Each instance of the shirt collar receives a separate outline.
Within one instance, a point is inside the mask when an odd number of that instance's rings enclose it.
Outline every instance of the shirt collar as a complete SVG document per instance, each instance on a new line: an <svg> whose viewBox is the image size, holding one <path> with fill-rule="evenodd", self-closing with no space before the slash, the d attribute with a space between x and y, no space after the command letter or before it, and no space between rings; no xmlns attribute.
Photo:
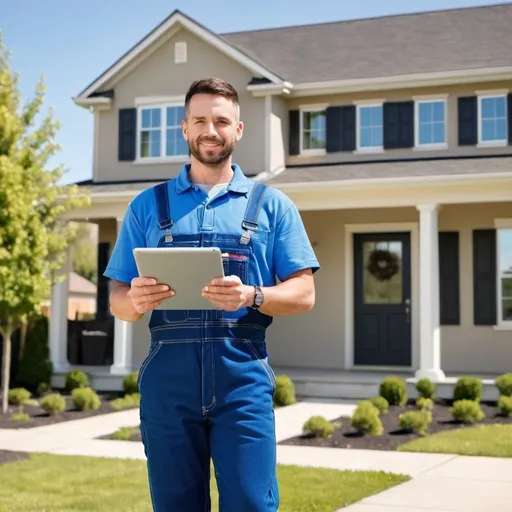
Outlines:
<svg viewBox="0 0 512 512"><path fill-rule="evenodd" d="M249 189L248 182L248 178L243 173L240 167L236 164L232 164L231 167L234 172L234 174L226 190L242 194L247 193ZM192 164L185 164L182 168L176 179L176 189L177 193L182 193L193 187L193 183L189 180L189 171Z"/></svg>

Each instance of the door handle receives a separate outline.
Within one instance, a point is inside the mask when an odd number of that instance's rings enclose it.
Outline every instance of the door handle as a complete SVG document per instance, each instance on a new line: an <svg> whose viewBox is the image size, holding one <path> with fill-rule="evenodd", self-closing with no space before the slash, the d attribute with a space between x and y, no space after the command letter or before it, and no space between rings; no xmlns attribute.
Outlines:
<svg viewBox="0 0 512 512"><path fill-rule="evenodd" d="M406 298L404 302L405 302L405 309L407 316L407 323L410 323L410 306L411 302L410 298Z"/></svg>

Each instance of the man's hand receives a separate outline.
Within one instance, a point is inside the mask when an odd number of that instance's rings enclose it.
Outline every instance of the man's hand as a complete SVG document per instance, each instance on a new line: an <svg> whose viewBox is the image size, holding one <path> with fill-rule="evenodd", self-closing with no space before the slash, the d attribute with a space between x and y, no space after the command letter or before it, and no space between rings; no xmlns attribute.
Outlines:
<svg viewBox="0 0 512 512"><path fill-rule="evenodd" d="M174 296L175 292L167 285L157 284L155 278L138 277L131 280L131 287L127 294L136 313L140 315L152 310L168 298Z"/></svg>
<svg viewBox="0 0 512 512"><path fill-rule="evenodd" d="M236 311L242 307L246 307L253 304L254 296L254 287L250 286L244 285L238 276L231 275L226 277L213 279L210 284L202 290L202 296L211 301L218 309L226 311Z"/></svg>

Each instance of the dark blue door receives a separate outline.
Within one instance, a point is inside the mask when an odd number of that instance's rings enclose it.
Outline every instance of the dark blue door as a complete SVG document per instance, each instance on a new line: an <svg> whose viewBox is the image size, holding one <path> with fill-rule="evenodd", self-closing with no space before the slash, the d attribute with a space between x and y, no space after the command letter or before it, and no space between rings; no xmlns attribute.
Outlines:
<svg viewBox="0 0 512 512"><path fill-rule="evenodd" d="M354 234L354 281L355 301L354 364L359 365L384 366L411 366L411 278L410 233L368 233L370 234Z"/></svg>

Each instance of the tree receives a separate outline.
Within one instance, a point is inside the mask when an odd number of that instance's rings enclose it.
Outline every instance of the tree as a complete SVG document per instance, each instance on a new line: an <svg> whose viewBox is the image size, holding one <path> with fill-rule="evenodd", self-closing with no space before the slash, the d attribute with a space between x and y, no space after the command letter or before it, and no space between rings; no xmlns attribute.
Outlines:
<svg viewBox="0 0 512 512"><path fill-rule="evenodd" d="M73 244L72 253L72 269L85 278L97 284L97 256L98 250L97 237L94 236L94 226L86 223L78 223L76 238Z"/></svg>
<svg viewBox="0 0 512 512"><path fill-rule="evenodd" d="M2 414L7 411L11 354L11 336L23 324L39 312L42 301L50 297L52 283L57 282L56 272L63 264L67 248L74 237L74 226L62 221L62 215L74 208L87 205L89 200L87 196L81 194L76 186L62 186L58 184L65 171L61 165L48 169L50 159L58 154L60 147L54 140L60 124L53 119L53 112L50 108L46 116L41 113L45 89L43 77L36 87L34 98L22 105L18 84L19 76L10 70L10 55L4 48L0 31L0 335L3 339L2 388Z"/></svg>

